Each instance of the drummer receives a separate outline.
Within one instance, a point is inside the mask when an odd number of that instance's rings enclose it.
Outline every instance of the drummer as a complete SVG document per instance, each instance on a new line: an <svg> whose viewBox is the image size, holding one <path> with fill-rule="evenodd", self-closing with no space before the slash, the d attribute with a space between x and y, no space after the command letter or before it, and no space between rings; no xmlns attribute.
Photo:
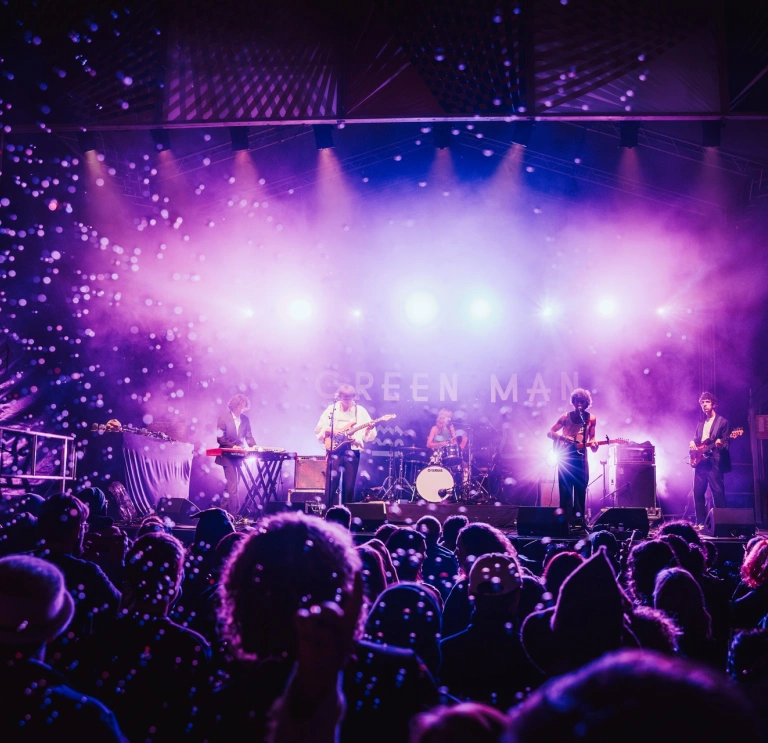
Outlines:
<svg viewBox="0 0 768 743"><path fill-rule="evenodd" d="M467 446L467 438L457 436L455 428L452 421L452 412L444 408L438 411L435 424L431 428L426 443L426 447L434 451L450 445L459 445L462 450Z"/></svg>

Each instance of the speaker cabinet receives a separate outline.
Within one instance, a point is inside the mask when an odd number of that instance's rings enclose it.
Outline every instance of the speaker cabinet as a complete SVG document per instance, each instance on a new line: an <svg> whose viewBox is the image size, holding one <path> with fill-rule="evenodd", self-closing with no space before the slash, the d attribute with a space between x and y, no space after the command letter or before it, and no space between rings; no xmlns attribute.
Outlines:
<svg viewBox="0 0 768 743"><path fill-rule="evenodd" d="M534 507L522 506L518 508L517 529L519 536L532 536L569 537L569 529L567 518L559 508L545 507Z"/></svg>
<svg viewBox="0 0 768 743"><path fill-rule="evenodd" d="M615 508L602 508L591 523L593 532L604 530L610 531L620 538L623 532L628 538L633 530L640 531L644 539L648 534L650 525L647 509L638 507L619 507Z"/></svg>
<svg viewBox="0 0 768 743"><path fill-rule="evenodd" d="M605 500L617 507L651 508L655 507L656 481L656 474L655 465L644 463L631 463L615 462L608 465L606 473L609 497Z"/></svg>
<svg viewBox="0 0 768 743"><path fill-rule="evenodd" d="M317 456L297 456L295 463L295 489L300 490L324 490L325 486L325 470L326 458Z"/></svg>
<svg viewBox="0 0 768 743"><path fill-rule="evenodd" d="M352 515L352 532L374 532L387 520L387 504L383 502L378 503L351 503L346 506L350 511Z"/></svg>
<svg viewBox="0 0 768 743"><path fill-rule="evenodd" d="M705 518L704 533L709 536L718 537L751 537L755 535L756 531L754 510L750 508L712 508Z"/></svg>
<svg viewBox="0 0 768 743"><path fill-rule="evenodd" d="M177 498L163 497L158 500L155 509L157 514L163 517L167 517L177 525L197 525L197 520L190 518L201 510L193 503L185 498Z"/></svg>
<svg viewBox="0 0 768 743"><path fill-rule="evenodd" d="M325 503L326 501L325 493L324 489L289 489L287 495L287 503L304 503L308 502Z"/></svg>

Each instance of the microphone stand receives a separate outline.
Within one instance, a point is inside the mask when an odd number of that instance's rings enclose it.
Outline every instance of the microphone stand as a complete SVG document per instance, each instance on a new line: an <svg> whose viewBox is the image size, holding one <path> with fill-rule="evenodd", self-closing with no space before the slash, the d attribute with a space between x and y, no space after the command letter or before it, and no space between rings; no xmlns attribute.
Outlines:
<svg viewBox="0 0 768 743"><path fill-rule="evenodd" d="M329 508L333 505L331 501L332 496L331 492L332 472L332 460L334 444L334 432L335 410L337 401L334 397L334 401L329 415L330 423L330 446L326 453L325 493L327 508Z"/></svg>

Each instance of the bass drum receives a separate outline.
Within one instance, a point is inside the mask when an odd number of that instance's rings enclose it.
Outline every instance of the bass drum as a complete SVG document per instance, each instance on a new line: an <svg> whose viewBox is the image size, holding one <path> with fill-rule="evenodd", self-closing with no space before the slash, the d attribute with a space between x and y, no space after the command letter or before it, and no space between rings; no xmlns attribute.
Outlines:
<svg viewBox="0 0 768 743"><path fill-rule="evenodd" d="M437 503L444 500L453 493L454 483L454 478L450 471L442 467L430 465L420 472L416 480L416 488L417 492L421 498L428 502Z"/></svg>

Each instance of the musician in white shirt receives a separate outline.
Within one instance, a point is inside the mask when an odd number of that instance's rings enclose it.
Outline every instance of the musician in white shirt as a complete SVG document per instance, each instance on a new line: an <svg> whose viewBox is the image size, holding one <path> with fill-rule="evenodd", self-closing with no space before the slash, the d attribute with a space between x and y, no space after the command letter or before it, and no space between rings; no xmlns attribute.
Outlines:
<svg viewBox="0 0 768 743"><path fill-rule="evenodd" d="M232 449L243 449L247 447L254 448L257 444L252 434L250 420L243 413L250 408L249 398L242 394L235 394L228 403L228 411L219 416L217 423L217 439L219 448ZM215 458L215 463L223 467L226 483L226 492L224 507L233 515L239 515L241 504L238 491L239 481L243 478L240 472L241 458L222 455Z"/></svg>
<svg viewBox="0 0 768 743"><path fill-rule="evenodd" d="M358 426L364 426L351 436L351 441L336 451L331 457L331 476L328 507L339 504L336 493L342 480L341 504L355 502L355 484L359 466L360 454L365 444L373 441L376 437L376 429L368 412L355 402L356 390L351 384L341 384L336 393L336 400L323 411L315 429L315 435L321 444L327 445L326 439L331 435L331 415L333 415L333 436Z"/></svg>

